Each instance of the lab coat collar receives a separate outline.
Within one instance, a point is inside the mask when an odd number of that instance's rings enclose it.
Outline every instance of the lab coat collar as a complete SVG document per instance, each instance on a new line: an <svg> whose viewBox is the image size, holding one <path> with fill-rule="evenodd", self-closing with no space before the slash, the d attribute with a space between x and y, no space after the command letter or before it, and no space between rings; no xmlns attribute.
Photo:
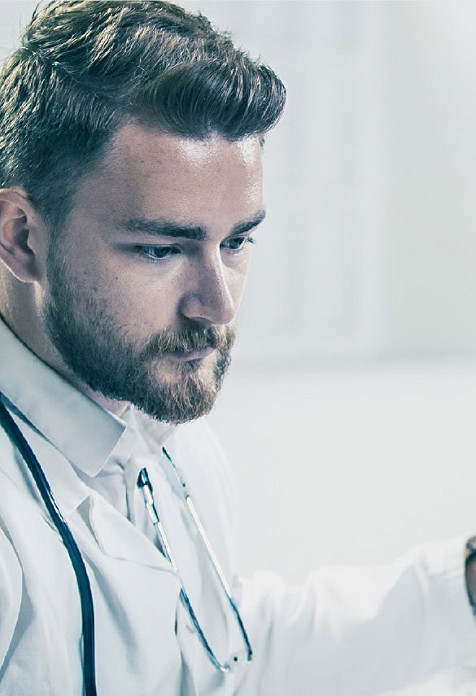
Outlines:
<svg viewBox="0 0 476 696"><path fill-rule="evenodd" d="M97 475L111 455L119 456L123 460L129 456L136 441L135 425L138 419L149 422L148 428L154 430L156 438L162 441L174 427L167 424L157 422L132 410L137 415L126 417L134 423L129 427L125 421L114 416L80 392L31 352L0 319L0 342L2 359L0 363L0 389L6 397L29 422L78 469L91 477Z"/></svg>
<svg viewBox="0 0 476 696"><path fill-rule="evenodd" d="M0 388L9 401L70 461L77 467L91 475L97 473L103 465L125 429L125 425L76 389L48 366L36 357L25 345L20 342L4 323L0 321L0 343L2 347L2 360L0 366Z"/></svg>

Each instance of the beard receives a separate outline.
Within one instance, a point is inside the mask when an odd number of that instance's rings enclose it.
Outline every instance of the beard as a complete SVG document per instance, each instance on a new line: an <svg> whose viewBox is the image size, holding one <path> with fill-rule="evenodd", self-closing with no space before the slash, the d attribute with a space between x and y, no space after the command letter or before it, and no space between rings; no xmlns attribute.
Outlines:
<svg viewBox="0 0 476 696"><path fill-rule="evenodd" d="M230 353L235 337L233 326L203 328L191 321L176 331L165 329L140 342L124 329L118 317L109 310L107 300L88 294L68 271L66 262L55 249L52 243L48 257L49 294L43 308L43 317L47 334L69 368L91 389L107 398L130 403L157 420L173 423L183 423L207 414L214 404L231 360ZM212 347L214 352L202 359L186 361L166 356L174 351L192 352Z"/></svg>

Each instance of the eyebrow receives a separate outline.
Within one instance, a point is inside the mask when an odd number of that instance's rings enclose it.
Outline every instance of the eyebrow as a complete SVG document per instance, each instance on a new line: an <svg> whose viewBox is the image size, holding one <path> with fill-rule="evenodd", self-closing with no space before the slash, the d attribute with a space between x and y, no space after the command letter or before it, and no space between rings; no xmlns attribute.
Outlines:
<svg viewBox="0 0 476 696"><path fill-rule="evenodd" d="M208 236L207 230L201 226L183 225L164 220L153 220L138 218L133 218L125 221L122 226L127 232L174 238L185 238L200 241L205 241ZM265 219L265 211L260 211L253 219L240 223L233 228L228 236L232 236L246 233L260 224Z"/></svg>

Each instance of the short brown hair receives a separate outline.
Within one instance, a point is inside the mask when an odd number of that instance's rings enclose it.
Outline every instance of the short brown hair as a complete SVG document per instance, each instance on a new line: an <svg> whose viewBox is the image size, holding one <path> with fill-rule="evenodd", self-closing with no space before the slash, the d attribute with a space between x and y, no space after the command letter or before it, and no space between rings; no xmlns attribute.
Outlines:
<svg viewBox="0 0 476 696"><path fill-rule="evenodd" d="M88 172L99 158L118 127L129 119L136 119L174 134L204 139L214 131L231 140L255 134L262 135L275 125L284 108L285 88L273 71L234 46L228 34L215 30L204 16L187 12L178 6L157 0L134 1L128 0L55 0L36 12L23 34L21 46L8 58L0 75L0 187L22 186L44 218L56 226L65 220L80 176Z"/></svg>

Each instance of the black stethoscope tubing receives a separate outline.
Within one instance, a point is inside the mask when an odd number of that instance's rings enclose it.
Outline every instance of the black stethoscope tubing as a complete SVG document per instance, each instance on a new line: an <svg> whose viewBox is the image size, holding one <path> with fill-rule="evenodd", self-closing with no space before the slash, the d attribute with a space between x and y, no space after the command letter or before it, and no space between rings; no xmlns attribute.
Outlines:
<svg viewBox="0 0 476 696"><path fill-rule="evenodd" d="M22 456L35 482L44 503L61 537L70 558L76 577L80 597L82 624L83 648L83 673L85 696L97 696L95 673L95 647L94 624L94 610L92 594L89 579L85 565L78 547L70 530L56 502L46 477L36 456L11 415L0 398L0 423L13 444Z"/></svg>

